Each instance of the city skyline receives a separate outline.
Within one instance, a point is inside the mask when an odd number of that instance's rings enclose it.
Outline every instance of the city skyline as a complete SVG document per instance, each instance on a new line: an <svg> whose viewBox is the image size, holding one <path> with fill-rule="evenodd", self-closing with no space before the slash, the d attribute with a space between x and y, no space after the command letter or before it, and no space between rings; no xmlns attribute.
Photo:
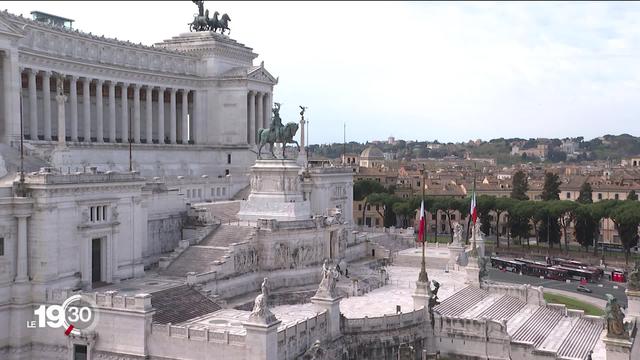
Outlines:
<svg viewBox="0 0 640 360"><path fill-rule="evenodd" d="M347 141L364 142L394 136L399 139L439 139L444 142L465 142L470 139L562 137L582 136L589 139L608 134L639 134L638 115L640 111L640 66L633 60L639 55L640 33L637 29L640 7L631 3L546 3L540 4L466 3L347 3L338 5L323 3L249 3L205 2L205 8L231 16L231 38L255 48L259 56L253 63L265 62L266 69L280 78L273 99L282 103L282 117L285 122L299 120L298 105L308 105L309 139L311 144L342 142L345 122ZM34 9L75 19L74 27L83 31L149 45L188 31L188 23L197 9L190 1L154 3L146 2L107 2L89 3L47 2L5 3L9 12L26 16Z"/></svg>

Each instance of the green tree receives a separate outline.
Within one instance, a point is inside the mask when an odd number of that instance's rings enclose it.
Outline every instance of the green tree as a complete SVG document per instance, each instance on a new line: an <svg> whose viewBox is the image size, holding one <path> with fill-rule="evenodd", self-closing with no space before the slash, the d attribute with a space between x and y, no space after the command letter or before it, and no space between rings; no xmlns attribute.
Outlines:
<svg viewBox="0 0 640 360"><path fill-rule="evenodd" d="M627 198L627 200L636 201L638 200L638 196L635 191L636 190L632 190L628 193Z"/></svg>
<svg viewBox="0 0 640 360"><path fill-rule="evenodd" d="M637 246L638 242L638 227L640 224L640 203L636 202L620 202L614 206L610 214L611 218L614 222L625 251L625 262L627 266L631 248Z"/></svg>
<svg viewBox="0 0 640 360"><path fill-rule="evenodd" d="M354 200L359 201L363 201L362 218L362 225L366 225L366 213L367 205L369 205L368 196L375 193L383 193L387 191L384 186L378 182L373 180L359 180L354 183L353 190L353 196Z"/></svg>
<svg viewBox="0 0 640 360"><path fill-rule="evenodd" d="M542 192L541 197L543 201L559 200L560 186L561 183L557 174L549 172L545 172L545 179Z"/></svg>
<svg viewBox="0 0 640 360"><path fill-rule="evenodd" d="M512 181L512 189L510 197L517 200L529 200L529 198L526 194L529 189L527 175L523 171L519 170L514 174Z"/></svg>
<svg viewBox="0 0 640 360"><path fill-rule="evenodd" d="M538 223L540 224L537 230L538 232L538 241L548 243L549 248L553 248L553 244L560 244L561 231L558 219L560 215L554 201L544 201L539 203L538 201L539 207L535 217Z"/></svg>
<svg viewBox="0 0 640 360"><path fill-rule="evenodd" d="M387 227L394 226L396 222L395 214L393 210L393 206L396 202L401 201L398 197L387 193L371 193L367 198L369 203L376 206L376 211L383 219L383 226Z"/></svg>
<svg viewBox="0 0 640 360"><path fill-rule="evenodd" d="M524 246L523 239L527 239L527 246L530 247L529 238L531 229L530 220L533 207L531 206L532 202L526 201L514 201L508 210L509 214L508 223L510 234L512 236L519 239L520 243Z"/></svg>
<svg viewBox="0 0 640 360"><path fill-rule="evenodd" d="M411 206L409 202L404 201L400 201L392 204L393 211L401 220L402 227L408 226L409 222L409 218L415 216L415 207Z"/></svg>
<svg viewBox="0 0 640 360"><path fill-rule="evenodd" d="M576 201L582 204L586 204L593 203L592 196L592 188L590 184L586 182L584 182L581 186L579 196Z"/></svg>
<svg viewBox="0 0 640 360"><path fill-rule="evenodd" d="M496 203L496 198L493 196L481 195L477 197L477 208L478 214L481 224L481 231L488 236L490 234L492 225L490 218L490 212L494 210Z"/></svg>
<svg viewBox="0 0 640 360"><path fill-rule="evenodd" d="M574 234L576 241L588 251L589 251L589 246L594 246L595 251L597 251L596 240L598 235L599 225L599 218L597 221L593 211L594 205L590 204L581 204L579 203L575 210L575 219Z"/></svg>
<svg viewBox="0 0 640 360"><path fill-rule="evenodd" d="M511 208L516 200L508 198L496 198L495 202L494 209L496 216L496 225L495 229L496 239L496 247L499 248L500 244L500 218L501 214ZM507 247L510 247L509 240L507 242Z"/></svg>
<svg viewBox="0 0 640 360"><path fill-rule="evenodd" d="M568 244L568 229L571 223L574 222L576 214L576 209L579 204L575 202L566 200L560 201L553 201L549 202L549 206L551 207L552 213L558 215L559 223L562 228L565 241L565 250L568 254L569 249Z"/></svg>
<svg viewBox="0 0 640 360"><path fill-rule="evenodd" d="M453 243L453 234L452 217L458 210L461 214L461 221L464 216L464 210L463 208L466 202L462 199L451 197L444 197L439 200L440 210L445 213L448 222L451 241Z"/></svg>

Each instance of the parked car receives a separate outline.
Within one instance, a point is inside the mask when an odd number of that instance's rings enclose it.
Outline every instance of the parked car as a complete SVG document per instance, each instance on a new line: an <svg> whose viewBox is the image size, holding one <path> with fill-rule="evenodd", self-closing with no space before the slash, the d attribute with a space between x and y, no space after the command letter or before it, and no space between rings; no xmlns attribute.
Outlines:
<svg viewBox="0 0 640 360"><path fill-rule="evenodd" d="M591 293L592 293L592 290L582 285L578 286L576 290L580 292Z"/></svg>

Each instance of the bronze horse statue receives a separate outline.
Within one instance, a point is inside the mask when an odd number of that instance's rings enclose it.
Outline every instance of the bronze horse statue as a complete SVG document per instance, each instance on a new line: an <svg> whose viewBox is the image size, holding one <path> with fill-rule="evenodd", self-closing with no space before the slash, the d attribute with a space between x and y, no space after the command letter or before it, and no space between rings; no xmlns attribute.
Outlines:
<svg viewBox="0 0 640 360"><path fill-rule="evenodd" d="M274 147L274 143L282 143L282 158L285 159L285 152L286 144L295 143L299 152L300 148L299 143L293 139L299 127L298 123L290 122L281 128L280 134L281 134L280 138L276 139L276 133L271 131L269 128L260 128L257 133L259 141L258 152L258 159L261 159L261 151L262 147L266 144L270 144L270 150L271 154L275 159L276 157L273 151Z"/></svg>

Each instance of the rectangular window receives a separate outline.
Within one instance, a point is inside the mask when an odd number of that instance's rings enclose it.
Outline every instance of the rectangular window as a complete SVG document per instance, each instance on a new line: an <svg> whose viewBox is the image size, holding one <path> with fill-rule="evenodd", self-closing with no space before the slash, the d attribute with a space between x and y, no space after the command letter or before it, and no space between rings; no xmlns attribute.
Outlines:
<svg viewBox="0 0 640 360"><path fill-rule="evenodd" d="M229 175L230 173L229 169L225 169L225 176Z"/></svg>
<svg viewBox="0 0 640 360"><path fill-rule="evenodd" d="M451 220L456 220L456 215L455 214L451 214Z"/></svg>
<svg viewBox="0 0 640 360"><path fill-rule="evenodd" d="M90 221L93 222L95 221L95 207L90 207Z"/></svg>
<svg viewBox="0 0 640 360"><path fill-rule="evenodd" d="M222 188L222 196L226 196L226 188Z"/></svg>
<svg viewBox="0 0 640 360"><path fill-rule="evenodd" d="M445 221L446 219L446 215L445 214L441 214L441 221Z"/></svg>
<svg viewBox="0 0 640 360"><path fill-rule="evenodd" d="M362 208L362 204L359 204L358 206L358 210L360 210L361 212Z"/></svg>
<svg viewBox="0 0 640 360"><path fill-rule="evenodd" d="M602 200L602 193L598 193L598 200Z"/></svg>
<svg viewBox="0 0 640 360"><path fill-rule="evenodd" d="M103 208L103 220L106 221L107 219L107 205L104 205Z"/></svg>
<svg viewBox="0 0 640 360"><path fill-rule="evenodd" d="M216 188L216 196L221 196L221 192L220 188Z"/></svg>
<svg viewBox="0 0 640 360"><path fill-rule="evenodd" d="M211 195L209 196L214 196L214 188L211 188Z"/></svg>
<svg viewBox="0 0 640 360"><path fill-rule="evenodd" d="M569 199L571 199L571 193L569 192L566 193L566 198Z"/></svg>
<svg viewBox="0 0 640 360"><path fill-rule="evenodd" d="M102 208L101 206L97 206L96 209L96 221L101 221L102 219Z"/></svg>
<svg viewBox="0 0 640 360"><path fill-rule="evenodd" d="M4 256L4 238L0 237L0 256Z"/></svg>
<svg viewBox="0 0 640 360"><path fill-rule="evenodd" d="M227 154L227 164L231 164L231 154Z"/></svg>
<svg viewBox="0 0 640 360"><path fill-rule="evenodd" d="M87 360L87 347L86 345L82 345L74 344L73 356L73 360Z"/></svg>
<svg viewBox="0 0 640 360"><path fill-rule="evenodd" d="M616 200L619 200L619 194L616 193L614 196L615 201Z"/></svg>
<svg viewBox="0 0 640 360"><path fill-rule="evenodd" d="M198 189L198 198L201 198L202 196L202 189Z"/></svg>
<svg viewBox="0 0 640 360"><path fill-rule="evenodd" d="M379 220L377 217L375 220L375 225L378 226L379 226Z"/></svg>

